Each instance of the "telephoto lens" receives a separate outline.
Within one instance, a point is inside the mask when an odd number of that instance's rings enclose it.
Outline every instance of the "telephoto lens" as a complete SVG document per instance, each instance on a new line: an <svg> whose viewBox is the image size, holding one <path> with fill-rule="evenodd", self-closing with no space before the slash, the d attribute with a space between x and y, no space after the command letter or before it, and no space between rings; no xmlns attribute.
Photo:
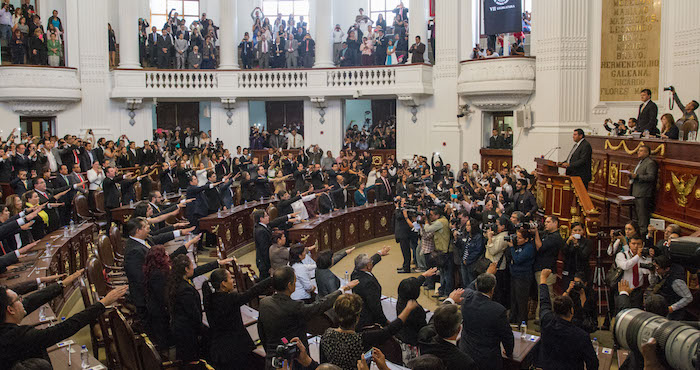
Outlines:
<svg viewBox="0 0 700 370"><path fill-rule="evenodd" d="M624 348L640 353L642 344L646 343L652 336L657 342L657 353L660 359L666 362L671 368L681 370L696 370L700 364L700 358L698 358L698 351L700 347L700 330L678 321L669 320L661 316L638 309L628 309L619 312L616 317L614 332L617 342Z"/></svg>

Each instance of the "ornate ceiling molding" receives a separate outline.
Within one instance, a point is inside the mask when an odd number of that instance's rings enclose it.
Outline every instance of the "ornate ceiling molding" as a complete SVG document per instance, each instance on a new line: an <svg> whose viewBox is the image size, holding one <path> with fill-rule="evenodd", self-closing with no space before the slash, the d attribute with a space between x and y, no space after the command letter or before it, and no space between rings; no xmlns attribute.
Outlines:
<svg viewBox="0 0 700 370"><path fill-rule="evenodd" d="M13 101L5 101L15 113L25 116L51 116L66 109L69 105L73 103L72 101L42 101L38 100L34 101L21 101L11 100Z"/></svg>

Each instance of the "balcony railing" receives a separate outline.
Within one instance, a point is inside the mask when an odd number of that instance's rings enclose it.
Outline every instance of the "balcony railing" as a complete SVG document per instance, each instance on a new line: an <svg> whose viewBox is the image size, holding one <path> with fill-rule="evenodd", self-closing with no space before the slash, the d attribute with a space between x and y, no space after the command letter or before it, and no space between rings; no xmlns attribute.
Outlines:
<svg viewBox="0 0 700 370"><path fill-rule="evenodd" d="M78 70L74 68L41 66L13 65L0 66L0 101L7 103L15 113L29 115L50 115L63 110L72 103L81 100L82 95L80 82L78 76Z"/></svg>
<svg viewBox="0 0 700 370"><path fill-rule="evenodd" d="M278 97L301 96L348 96L395 95L399 92L428 95L433 93L432 78L432 66L425 64L411 64L407 65L339 68L322 69L222 70L134 70L116 69L112 71L113 85L112 98L170 98L176 92L178 97L208 98L231 97Z"/></svg>

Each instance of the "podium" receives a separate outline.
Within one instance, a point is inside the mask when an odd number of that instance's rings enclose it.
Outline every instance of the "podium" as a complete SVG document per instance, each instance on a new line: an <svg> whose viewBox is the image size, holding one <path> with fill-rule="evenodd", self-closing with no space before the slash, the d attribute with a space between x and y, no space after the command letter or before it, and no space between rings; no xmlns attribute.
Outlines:
<svg viewBox="0 0 700 370"><path fill-rule="evenodd" d="M545 158L535 158L535 162L537 163L537 168L536 172L539 174L557 175L559 174L558 169L559 167L556 162Z"/></svg>

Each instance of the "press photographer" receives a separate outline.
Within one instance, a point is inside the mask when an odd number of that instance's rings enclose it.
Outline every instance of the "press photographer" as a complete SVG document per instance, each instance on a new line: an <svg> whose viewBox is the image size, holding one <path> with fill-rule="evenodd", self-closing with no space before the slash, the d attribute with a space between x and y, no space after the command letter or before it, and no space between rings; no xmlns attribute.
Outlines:
<svg viewBox="0 0 700 370"><path fill-rule="evenodd" d="M563 248L565 244L559 232L559 219L553 215L545 217L543 233L541 237L537 224L531 225L534 233L534 244L536 248L535 261L534 260L535 281L539 281L541 271L545 269L556 270L559 251ZM547 284L550 296L554 296L554 292L553 287L557 279L557 274L548 275ZM539 317L540 304L538 295L538 304L536 317Z"/></svg>

